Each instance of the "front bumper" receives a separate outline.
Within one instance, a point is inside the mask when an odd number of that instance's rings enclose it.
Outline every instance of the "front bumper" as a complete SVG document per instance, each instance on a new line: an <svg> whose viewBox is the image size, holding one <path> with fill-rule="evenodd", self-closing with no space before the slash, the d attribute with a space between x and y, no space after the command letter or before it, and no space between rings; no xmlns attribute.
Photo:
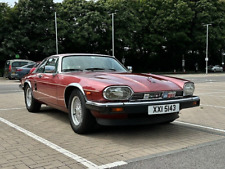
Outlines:
<svg viewBox="0 0 225 169"><path fill-rule="evenodd" d="M97 102L89 101L86 102L86 108L90 109L92 111L96 111L103 114L112 114L116 113L111 110L114 108L122 108L125 110L119 113L123 113L129 114L136 113L143 113L148 112L148 106L158 105L162 105L179 103L180 105L180 110L183 109L188 108L195 107L200 105L200 98L197 96L190 96L192 97L179 98L175 99L163 100L145 101L131 102L116 102L101 103Z"/></svg>

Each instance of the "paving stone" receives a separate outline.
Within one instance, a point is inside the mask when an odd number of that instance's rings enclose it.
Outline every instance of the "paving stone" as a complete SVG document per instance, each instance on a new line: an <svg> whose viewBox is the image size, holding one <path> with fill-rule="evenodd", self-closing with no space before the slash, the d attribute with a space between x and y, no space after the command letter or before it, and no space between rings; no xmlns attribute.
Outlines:
<svg viewBox="0 0 225 169"><path fill-rule="evenodd" d="M4 94L0 94L0 117L5 119L55 144L71 152L84 158L97 165L104 165L118 161L134 159L156 154L166 152L182 149L192 146L200 145L209 142L225 138L224 134L213 131L183 125L175 122L171 124L163 125L144 126L122 127L104 127L95 133L87 135L79 135L74 133L71 128L69 122L68 115L57 110L44 106L40 113L30 113L25 109L23 92L18 93ZM1 122L0 123L0 168L33 168L37 169L42 168L58 168L63 169L74 168L78 169L87 168L82 164L49 147ZM183 110L181 111L179 121L202 125L221 129L225 129L225 110L224 106L225 100L225 82L215 82L211 84L202 83L196 84L196 95L201 96L201 106L196 108Z"/></svg>

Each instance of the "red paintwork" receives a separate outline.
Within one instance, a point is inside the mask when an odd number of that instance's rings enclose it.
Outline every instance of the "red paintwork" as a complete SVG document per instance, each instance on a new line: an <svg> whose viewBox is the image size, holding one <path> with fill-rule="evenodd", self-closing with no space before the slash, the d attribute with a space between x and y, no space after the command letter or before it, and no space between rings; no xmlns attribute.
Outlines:
<svg viewBox="0 0 225 169"><path fill-rule="evenodd" d="M113 73L109 72L109 73L103 72L105 73L97 72L79 72L75 73L64 73L58 74L54 76L50 74L37 73L28 75L24 80L29 80L34 87L34 80L38 85L38 92L34 90L33 92L35 98L45 103L50 104L55 107L59 108L64 111L67 111L66 106L64 100L64 93L67 86L72 83L78 83L82 86L84 91L91 91L91 94L86 96L88 100L97 101L106 101L102 95L102 91L107 87L111 85L124 86L130 86L134 92L144 92L174 90L182 90L182 87L186 81L179 79L173 79L169 77L166 77L149 74L141 74L119 73ZM39 78L39 75L42 75L42 78ZM152 76L151 80L147 79Z"/></svg>
<svg viewBox="0 0 225 169"><path fill-rule="evenodd" d="M121 86L128 86L132 89L134 93L142 92L161 91L173 91L182 90L184 83L187 82L186 80L168 77L158 75L148 74L137 74L125 73L103 72L76 72L72 73L59 73L54 75L50 73L33 73L28 75L22 79L22 87L25 81L29 81L32 85L34 98L41 102L66 112L68 112L66 105L64 96L66 88L73 83L79 84L82 88L86 95L87 100L99 102L108 102L103 97L102 91L107 87L112 85ZM87 96L86 92L90 92ZM61 57L65 55L59 56Z"/></svg>
<svg viewBox="0 0 225 169"><path fill-rule="evenodd" d="M30 71L29 74L31 74L36 68L37 67L33 67Z"/></svg>

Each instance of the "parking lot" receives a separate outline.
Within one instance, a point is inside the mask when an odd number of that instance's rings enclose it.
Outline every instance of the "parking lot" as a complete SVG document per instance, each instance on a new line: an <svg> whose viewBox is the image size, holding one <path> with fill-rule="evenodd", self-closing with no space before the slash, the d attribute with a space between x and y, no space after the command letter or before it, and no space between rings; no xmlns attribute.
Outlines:
<svg viewBox="0 0 225 169"><path fill-rule="evenodd" d="M122 166L124 169L130 163L137 162L144 159L149 159L160 154L166 154L180 151L184 151L192 147L201 146L225 139L225 79L224 74L210 74L208 75L200 74L194 75L176 75L176 76L193 80L196 86L195 95L200 96L202 106L195 108L180 111L180 118L170 124L164 124L144 126L120 127L102 127L93 133L85 135L79 135L74 133L70 126L67 114L43 105L40 113L29 113L25 108L23 92L18 87L20 81L0 79L0 168L62 168L109 168Z"/></svg>

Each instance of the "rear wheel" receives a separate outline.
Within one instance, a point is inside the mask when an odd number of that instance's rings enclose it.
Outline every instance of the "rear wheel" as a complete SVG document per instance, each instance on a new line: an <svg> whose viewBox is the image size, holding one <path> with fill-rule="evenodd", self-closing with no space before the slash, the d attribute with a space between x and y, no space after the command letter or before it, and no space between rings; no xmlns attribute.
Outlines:
<svg viewBox="0 0 225 169"><path fill-rule="evenodd" d="M25 101L26 107L29 112L38 112L40 110L41 104L42 103L38 102L34 97L33 99L33 95L32 88L28 85L27 84L24 91Z"/></svg>
<svg viewBox="0 0 225 169"><path fill-rule="evenodd" d="M70 98L69 99L69 113L70 123L72 128L75 132L79 134L83 134L88 132L91 131L96 124L96 120L92 115L88 109L86 109L85 104L85 100L82 93L78 90L74 90L71 94Z"/></svg>

